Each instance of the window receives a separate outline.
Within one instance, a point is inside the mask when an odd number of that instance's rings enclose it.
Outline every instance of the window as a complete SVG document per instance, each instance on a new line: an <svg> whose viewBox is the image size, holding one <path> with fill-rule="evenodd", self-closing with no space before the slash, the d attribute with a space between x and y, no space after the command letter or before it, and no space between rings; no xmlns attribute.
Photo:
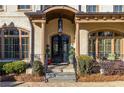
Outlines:
<svg viewBox="0 0 124 93"><path fill-rule="evenodd" d="M1 47L2 49L1 45L2 47L1 36L0 39L0 60L2 57L2 50ZM0 30L0 32L1 32L1 31Z"/></svg>
<svg viewBox="0 0 124 93"><path fill-rule="evenodd" d="M86 5L86 12L97 12L97 6L95 5Z"/></svg>
<svg viewBox="0 0 124 93"><path fill-rule="evenodd" d="M79 11L81 11L81 5L77 6L79 7Z"/></svg>
<svg viewBox="0 0 124 93"><path fill-rule="evenodd" d="M107 58L109 56L107 55L111 53L111 39L99 39L99 56L102 57Z"/></svg>
<svg viewBox="0 0 124 93"><path fill-rule="evenodd" d="M31 8L31 6L29 5L18 5L18 9L21 10L30 10Z"/></svg>
<svg viewBox="0 0 124 93"><path fill-rule="evenodd" d="M3 5L0 5L0 11L4 10L3 9Z"/></svg>
<svg viewBox="0 0 124 93"><path fill-rule="evenodd" d="M14 58L20 59L19 58L19 37L5 37L4 44L5 51L4 49L5 54L5 58L11 58L9 59Z"/></svg>
<svg viewBox="0 0 124 93"><path fill-rule="evenodd" d="M89 45L89 49L88 52L89 50L89 55L94 57L95 58L103 58L107 59L108 58L108 54L113 53L115 53L117 59L120 58L121 54L120 56L121 51L120 53L120 46L121 48L120 43L121 38L123 38L124 36L122 34L124 33L117 33L116 31L116 33L112 31L100 31L98 32L93 32L89 34L89 43L88 47ZM113 41L114 39L114 43ZM113 48L114 46L114 50Z"/></svg>
<svg viewBox="0 0 124 93"><path fill-rule="evenodd" d="M4 30L1 30L0 28L0 60L1 58L10 59L23 59L28 58L29 50L29 36L28 32L21 30L16 29L18 28L14 28L6 27L8 28L4 28ZM4 42L3 46L2 43L2 42Z"/></svg>
<svg viewBox="0 0 124 93"><path fill-rule="evenodd" d="M94 39L89 39L89 48L88 46L89 50L89 55L93 57L94 59L96 55L96 53L95 47L97 46L95 46L96 40Z"/></svg>
<svg viewBox="0 0 124 93"><path fill-rule="evenodd" d="M122 12L123 10L122 5L114 5L113 8L113 12Z"/></svg>
<svg viewBox="0 0 124 93"><path fill-rule="evenodd" d="M29 50L28 44L29 40L28 42L28 37L23 37L22 40L22 58L28 58L28 48Z"/></svg>

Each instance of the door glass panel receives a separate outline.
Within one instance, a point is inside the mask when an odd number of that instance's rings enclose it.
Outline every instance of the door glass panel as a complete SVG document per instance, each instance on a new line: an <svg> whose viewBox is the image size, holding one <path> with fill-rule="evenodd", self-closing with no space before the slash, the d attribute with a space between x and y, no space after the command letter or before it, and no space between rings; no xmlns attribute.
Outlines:
<svg viewBox="0 0 124 93"><path fill-rule="evenodd" d="M65 35L60 35L62 36L58 35L55 35L57 36L53 36L52 39L52 59L54 63L58 63L67 62L68 60L68 55L69 41L69 37Z"/></svg>
<svg viewBox="0 0 124 93"><path fill-rule="evenodd" d="M69 49L68 42L69 44L68 40L69 41L67 36L63 36L62 40L63 38L62 43L63 41L63 62L66 62L68 59L68 47Z"/></svg>

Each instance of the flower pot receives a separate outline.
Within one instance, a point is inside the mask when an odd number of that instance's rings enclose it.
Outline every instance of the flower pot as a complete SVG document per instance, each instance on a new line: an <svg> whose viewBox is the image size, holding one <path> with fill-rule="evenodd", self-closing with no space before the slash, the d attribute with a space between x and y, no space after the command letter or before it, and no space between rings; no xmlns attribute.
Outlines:
<svg viewBox="0 0 124 93"><path fill-rule="evenodd" d="M100 73L101 75L105 74L105 70L104 69L100 69Z"/></svg>

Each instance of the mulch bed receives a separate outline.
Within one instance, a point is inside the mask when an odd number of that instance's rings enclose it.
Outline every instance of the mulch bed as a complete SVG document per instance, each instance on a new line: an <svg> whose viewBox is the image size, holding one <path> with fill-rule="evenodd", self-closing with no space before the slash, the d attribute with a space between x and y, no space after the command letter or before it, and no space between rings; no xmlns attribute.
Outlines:
<svg viewBox="0 0 124 93"><path fill-rule="evenodd" d="M37 76L39 75L35 76L37 75L33 76L35 75L26 74L14 75L16 74L12 74L8 75L0 76L0 82L2 82L7 81L5 82L9 81L13 81L26 82L39 82L44 81L44 77L42 76Z"/></svg>
<svg viewBox="0 0 124 93"><path fill-rule="evenodd" d="M124 75L102 75L98 74L94 74L92 75L80 76L78 80L78 81L83 82L102 82L115 81L124 81Z"/></svg>

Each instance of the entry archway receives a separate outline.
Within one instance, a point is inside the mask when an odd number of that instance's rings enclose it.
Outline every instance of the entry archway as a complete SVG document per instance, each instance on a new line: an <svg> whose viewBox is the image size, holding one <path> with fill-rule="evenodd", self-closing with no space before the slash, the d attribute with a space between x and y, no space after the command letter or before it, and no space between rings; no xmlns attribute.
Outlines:
<svg viewBox="0 0 124 93"><path fill-rule="evenodd" d="M69 47L68 45L73 44L76 42L74 41L75 35L75 19L74 21L75 13L78 12L74 9L70 7L66 6L55 6L50 8L49 8L43 12L46 14L46 33L45 31L46 39L46 45L49 45L51 50L50 49L51 55L51 59L52 59L54 63L57 58L59 64L60 63L66 63L68 60L68 55L69 57L68 51L69 51ZM59 17L61 17L63 22L62 21L63 25L63 32L62 30L61 35L62 36L58 35L59 34L58 29L59 28L58 23ZM54 47L54 46L58 46L58 52L57 50L55 54ZM55 39L59 38L60 40L61 41L56 41L53 39L57 38ZM65 48L66 50L67 48L67 51L64 51L64 43L65 43L66 47ZM53 43L55 42L59 42L57 44ZM63 39L65 38L66 39L65 42L64 41Z"/></svg>

